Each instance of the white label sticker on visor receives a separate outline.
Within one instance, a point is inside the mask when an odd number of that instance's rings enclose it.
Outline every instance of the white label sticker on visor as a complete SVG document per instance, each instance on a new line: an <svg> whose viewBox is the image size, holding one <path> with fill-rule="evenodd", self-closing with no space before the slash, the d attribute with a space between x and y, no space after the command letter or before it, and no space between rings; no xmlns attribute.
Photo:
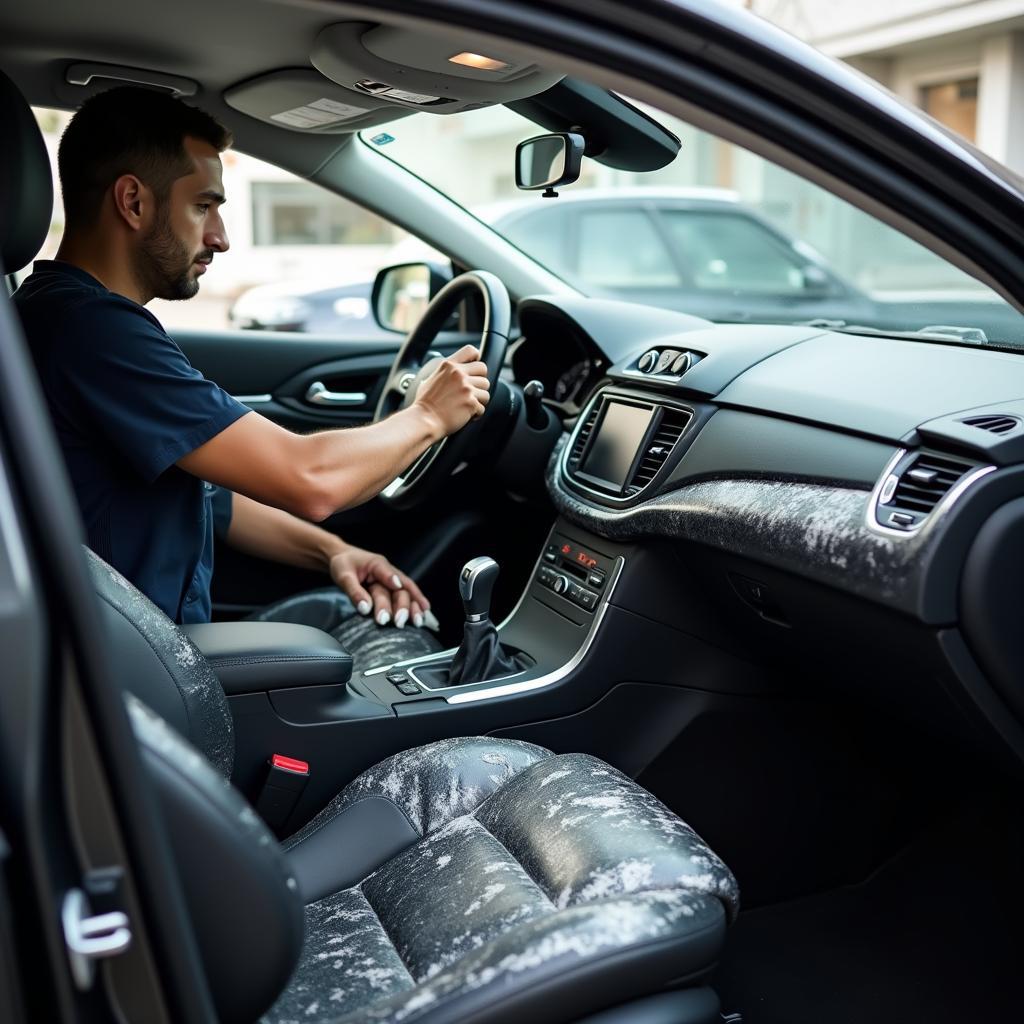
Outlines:
<svg viewBox="0 0 1024 1024"><path fill-rule="evenodd" d="M304 128L317 128L336 123L359 114L366 113L366 109L323 98L309 104L297 107L287 111L271 115L271 119L293 127Z"/></svg>

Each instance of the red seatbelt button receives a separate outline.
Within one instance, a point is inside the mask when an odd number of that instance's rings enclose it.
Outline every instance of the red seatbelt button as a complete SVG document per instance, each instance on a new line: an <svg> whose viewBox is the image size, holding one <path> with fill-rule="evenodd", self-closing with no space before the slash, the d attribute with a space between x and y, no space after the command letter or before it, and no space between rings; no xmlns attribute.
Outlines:
<svg viewBox="0 0 1024 1024"><path fill-rule="evenodd" d="M305 775L309 775L309 766L307 762L293 758L278 754L274 754L271 759L271 763L272 767L281 769L293 773Z"/></svg>

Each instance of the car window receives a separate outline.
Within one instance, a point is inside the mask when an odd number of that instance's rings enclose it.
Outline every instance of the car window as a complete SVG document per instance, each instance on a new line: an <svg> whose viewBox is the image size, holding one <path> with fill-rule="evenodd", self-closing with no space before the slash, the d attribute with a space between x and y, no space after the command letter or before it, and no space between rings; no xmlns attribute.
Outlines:
<svg viewBox="0 0 1024 1024"><path fill-rule="evenodd" d="M360 134L367 148L406 167L490 225L533 258L586 293L602 293L690 313L721 322L799 323L822 319L885 330L916 331L942 324L945 332L983 333L987 340L1024 344L1024 317L985 284L869 213L765 158L648 105L632 102L680 139L675 159L649 172L584 156L580 180L558 188L558 199L516 190L512 171L517 143L544 132L540 126L504 107L487 107L439 117L424 112ZM512 218L511 212L540 207L566 211L564 240L554 237L559 227L549 212L536 230ZM639 214L684 209L708 213L696 219L657 220L655 235ZM635 213L611 216L610 209Z"/></svg>
<svg viewBox="0 0 1024 1024"><path fill-rule="evenodd" d="M661 215L672 243L689 271L693 285L702 290L720 290L736 292L759 292L780 295L803 293L805 286L802 261L791 255L756 221L724 211L664 210Z"/></svg>
<svg viewBox="0 0 1024 1024"><path fill-rule="evenodd" d="M597 289L648 288L678 286L681 282L673 267L669 251L659 236L652 220L644 210L612 209L589 209L576 211L579 223L577 276L583 283Z"/></svg>
<svg viewBox="0 0 1024 1024"><path fill-rule="evenodd" d="M383 336L370 311L369 296L377 269L402 260L403 248L415 242L408 233L362 207L285 170L233 149L222 154L227 202L222 209L231 249L214 257L198 294L187 302L154 300L147 306L169 330L178 327L217 330L240 328L263 328L300 332L315 331L357 338ZM53 166L55 203L50 231L37 259L55 256L63 230L63 212L55 160L60 136L71 114L37 107L36 114ZM23 280L31 268L18 275Z"/></svg>
<svg viewBox="0 0 1024 1024"><path fill-rule="evenodd" d="M568 278L573 276L568 250L568 218L565 208L549 202L546 206L540 207L530 213L510 218L499 217L492 219L491 223L503 236L560 276Z"/></svg>

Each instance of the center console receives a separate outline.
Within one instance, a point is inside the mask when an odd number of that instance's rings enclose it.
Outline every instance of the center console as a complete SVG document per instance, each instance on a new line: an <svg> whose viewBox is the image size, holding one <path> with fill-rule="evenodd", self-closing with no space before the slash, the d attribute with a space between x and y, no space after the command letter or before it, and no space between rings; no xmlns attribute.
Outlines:
<svg viewBox="0 0 1024 1024"><path fill-rule="evenodd" d="M393 707L396 715L422 711L428 702L441 706L476 703L552 686L571 672L584 657L595 636L624 563L623 555L615 553L615 545L598 545L563 525L550 532L523 594L513 611L497 628L501 645L514 658L513 670L504 675L478 682L448 685L446 671L455 656L455 649L393 665L375 666L350 681L349 687L361 696Z"/></svg>

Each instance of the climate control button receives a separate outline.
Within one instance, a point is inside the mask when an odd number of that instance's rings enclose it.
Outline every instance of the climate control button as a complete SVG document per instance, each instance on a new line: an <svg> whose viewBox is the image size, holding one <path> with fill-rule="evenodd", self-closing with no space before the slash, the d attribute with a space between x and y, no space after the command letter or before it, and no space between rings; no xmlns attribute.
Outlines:
<svg viewBox="0 0 1024 1024"><path fill-rule="evenodd" d="M566 593L569 589L571 584L570 580L565 576L560 574L556 574L551 585L555 593L560 594Z"/></svg>

